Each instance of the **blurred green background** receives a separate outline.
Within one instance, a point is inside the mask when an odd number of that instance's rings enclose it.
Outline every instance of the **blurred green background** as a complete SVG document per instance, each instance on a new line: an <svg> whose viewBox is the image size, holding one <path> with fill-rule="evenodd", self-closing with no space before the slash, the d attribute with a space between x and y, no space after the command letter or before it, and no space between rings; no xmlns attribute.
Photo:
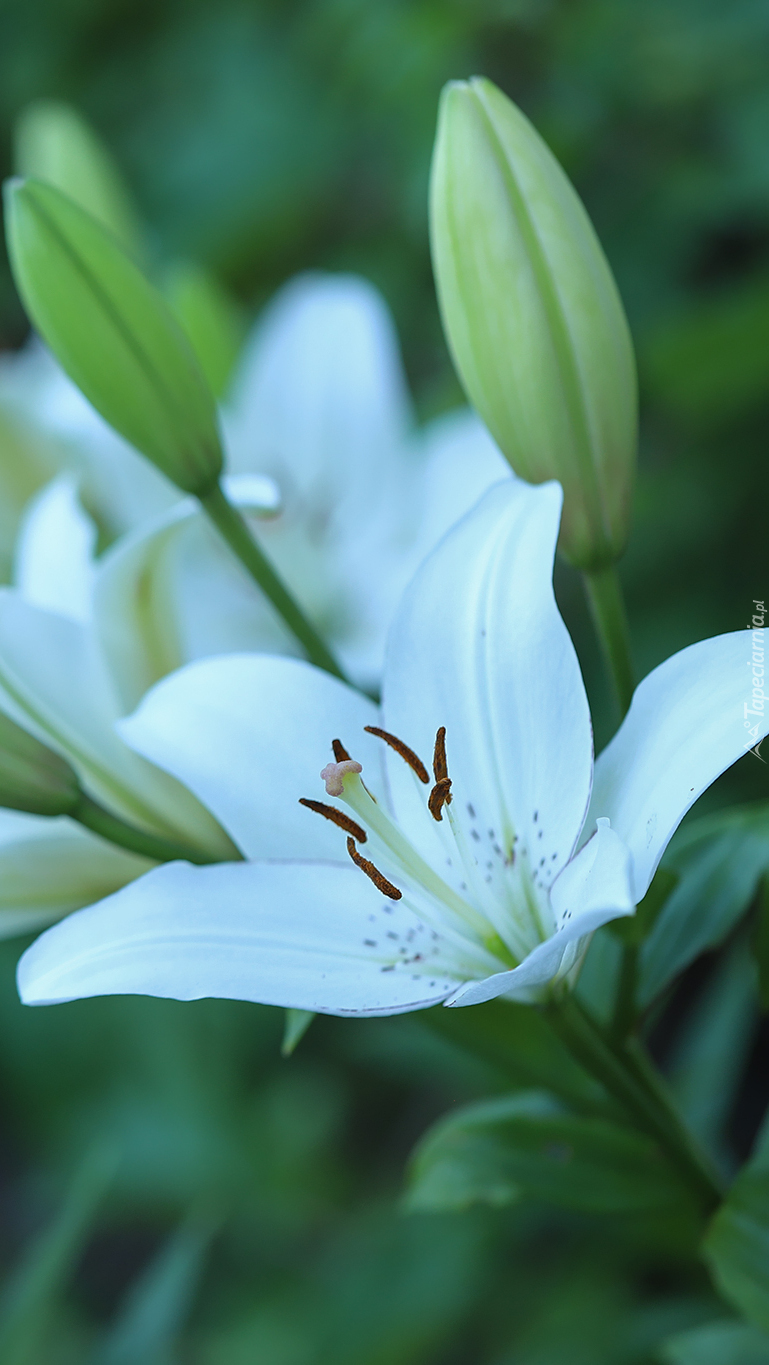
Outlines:
<svg viewBox="0 0 769 1365"><path fill-rule="evenodd" d="M426 189L438 94L445 79L484 72L520 103L556 152L584 198L616 274L637 344L642 392L641 461L633 538L623 566L639 673L695 638L746 625L754 598L766 600L766 439L769 403L769 11L762 0L225 0L0 0L0 156L10 172L12 122L29 100L48 95L74 103L111 146L153 231L158 258L184 255L211 268L252 313L289 274L308 267L362 271L382 289L395 314L420 412L425 418L461 400L440 332L427 248ZM601 1223L531 1207L439 1215L404 1214L397 1205L407 1153L428 1124L452 1104L503 1087L503 1079L414 1020L316 1022L290 1061L280 1059L281 1012L219 1002L99 1001L25 1012L14 997L15 942L0 947L0 1256L7 1282L0 1308L0 1355L5 1365L131 1365L564 1365L620 1365L654 1360L662 1338L714 1314L704 1273L684 1270L685 1231ZM576 577L561 569L557 585L596 706L599 744L613 723ZM744 1154L766 1099L769 1043L759 1028L746 1050L745 1077L729 1139ZM707 797L710 808L767 795L767 770L749 755ZM0 346L20 345L27 327L4 264L0 278Z"/></svg>

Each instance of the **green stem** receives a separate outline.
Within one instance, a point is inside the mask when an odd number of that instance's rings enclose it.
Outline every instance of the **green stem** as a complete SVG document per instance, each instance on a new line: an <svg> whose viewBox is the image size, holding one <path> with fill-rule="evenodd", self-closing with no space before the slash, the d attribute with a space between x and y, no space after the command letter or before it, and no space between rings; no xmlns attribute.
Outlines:
<svg viewBox="0 0 769 1365"><path fill-rule="evenodd" d="M611 1029L611 1036L616 1043L622 1044L628 1036L634 1025L636 1017L636 1000L638 958L639 948L635 942L623 943Z"/></svg>
<svg viewBox="0 0 769 1365"><path fill-rule="evenodd" d="M81 793L77 804L69 813L71 817L106 840L139 855L158 862L184 860L201 866L222 861L219 857L148 832L131 825L109 811L85 794Z"/></svg>
<svg viewBox="0 0 769 1365"><path fill-rule="evenodd" d="M617 1048L611 1045L595 1022L578 1004L572 995L549 1007L548 1016L554 1029L585 1069L596 1078L643 1130L657 1141L708 1211L717 1207L723 1196L718 1177L679 1117L661 1079L654 1070L638 1044Z"/></svg>
<svg viewBox="0 0 769 1365"><path fill-rule="evenodd" d="M634 689L634 676L630 651L630 638L621 584L615 565L610 565L601 569L584 571L583 576L589 606L608 669L612 679L623 717L629 708Z"/></svg>
<svg viewBox="0 0 769 1365"><path fill-rule="evenodd" d="M218 482L211 491L198 497L202 507L232 551L264 593L304 649L309 662L345 681L345 675L317 632L253 538L247 524L238 510L229 503Z"/></svg>

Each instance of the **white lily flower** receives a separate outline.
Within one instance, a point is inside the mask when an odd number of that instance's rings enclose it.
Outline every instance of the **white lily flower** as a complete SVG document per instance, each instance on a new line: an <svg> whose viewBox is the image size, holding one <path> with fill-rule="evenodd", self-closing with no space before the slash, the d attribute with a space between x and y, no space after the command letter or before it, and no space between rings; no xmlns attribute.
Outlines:
<svg viewBox="0 0 769 1365"><path fill-rule="evenodd" d="M379 684L387 629L400 596L421 559L449 526L496 480L513 475L480 421L466 410L415 431L393 325L383 301L371 285L353 276L309 276L290 282L271 304L247 347L224 418L230 492L242 503L254 478L275 480L279 497L268 503L256 494L262 517L255 530L266 553L349 674L364 687ZM117 439L48 358L49 375L43 387L50 422L89 452L89 470L82 474L85 498L111 527L135 527L104 559L98 575L95 625L133 680L124 690L125 709L133 709L148 686L187 661L225 651L248 649L297 654L296 641L233 558L194 501L167 497L170 487L152 468L152 488L143 492L134 477L140 459ZM32 510L22 551L27 568L24 586L28 599L42 606L61 604L68 580L83 585L89 573L83 562L84 534L60 484ZM82 591L62 609L82 620ZM98 485L93 483L101 452L105 455ZM107 496L114 483L118 507Z"/></svg>
<svg viewBox="0 0 769 1365"><path fill-rule="evenodd" d="M19 987L23 1001L40 1004L99 994L140 992L182 999L213 995L341 1014L390 1014L443 1003L469 1005L501 994L531 1000L573 972L590 932L615 917L633 913L679 820L703 790L741 754L747 632L723 636L684 649L644 679L621 730L593 767L590 718L577 658L553 597L551 574L561 506L561 487L508 482L495 485L425 560L404 598L388 642L382 713L364 696L298 660L249 655L211 659L188 666L153 689L120 731L137 750L185 782L218 818L249 861L200 868L169 863L44 933L20 960Z"/></svg>

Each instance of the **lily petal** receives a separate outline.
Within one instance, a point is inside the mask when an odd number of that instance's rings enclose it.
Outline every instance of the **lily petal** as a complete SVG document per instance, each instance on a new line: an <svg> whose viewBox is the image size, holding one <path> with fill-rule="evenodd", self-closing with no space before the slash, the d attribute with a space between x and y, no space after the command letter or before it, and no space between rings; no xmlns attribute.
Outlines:
<svg viewBox="0 0 769 1365"><path fill-rule="evenodd" d="M146 697L135 714L119 723L118 730L128 745L181 780L211 810L247 857L320 858L347 862L344 835L334 825L298 804L301 797L326 800L319 772L332 756L331 741L339 737L364 767L367 785L378 796L382 790L382 744L364 732L364 726L378 723L378 710L368 698L301 660L244 654L195 662L160 682Z"/></svg>
<svg viewBox="0 0 769 1365"><path fill-rule="evenodd" d="M56 612L81 623L87 622L91 614L91 598L97 530L93 522L82 509L77 496L77 483L71 475L65 474L55 479L36 495L27 509L21 525L15 556L14 581L25 600L43 609Z"/></svg>
<svg viewBox="0 0 769 1365"><path fill-rule="evenodd" d="M17 591L4 589L0 591L0 695L4 709L19 722L70 759L93 796L104 801L125 818L170 837L200 841L202 847L225 857L232 856L232 846L210 814L168 774L148 765L121 742L112 728L118 711L110 681L89 630L57 614L45 612L26 603Z"/></svg>
<svg viewBox="0 0 769 1365"><path fill-rule="evenodd" d="M419 452L424 464L422 498L423 520L418 532L418 542L422 549L419 559L425 556L461 517L465 515L491 486L502 480L515 480L515 475L481 420L470 409L461 409L435 419L420 434L418 440Z"/></svg>
<svg viewBox="0 0 769 1365"><path fill-rule="evenodd" d="M169 673L195 659L246 648L293 654L298 646L268 602L191 498L182 500L160 517L119 541L102 559L96 577L94 596L94 625L124 712L133 711L149 688ZM244 475L225 480L228 493L244 512L268 513L277 508L278 491L272 479Z"/></svg>
<svg viewBox="0 0 769 1365"><path fill-rule="evenodd" d="M39 928L114 891L143 874L153 866L151 862L111 845L68 819L48 819L10 810L0 810L0 938L7 938Z"/></svg>
<svg viewBox="0 0 769 1365"><path fill-rule="evenodd" d="M496 484L445 538L423 564L406 593L388 643L384 685L384 724L427 761L439 726L446 726L446 748L458 819L468 821L478 860L493 860L495 844L508 854L517 835L546 888L569 859L582 826L588 801L592 768L592 743L588 706L576 654L555 602L551 581L562 496L555 482L536 487L511 479ZM418 829L426 854L435 825L425 814L425 803L404 765L392 760L387 767L399 820L414 838Z"/></svg>
<svg viewBox="0 0 769 1365"><path fill-rule="evenodd" d="M318 522L331 517L341 525L350 511L350 497L359 507L362 476L371 495L401 448L410 422L410 411L395 330L382 298L367 281L352 275L305 274L287 284L264 313L244 354L225 425L230 468L235 472L259 470L277 477L278 483L311 509Z"/></svg>
<svg viewBox="0 0 769 1365"><path fill-rule="evenodd" d="M103 994L141 993L186 1000L209 996L247 1000L335 1014L383 1015L419 1009L442 1001L457 983L440 976L414 976L409 968L395 966L389 931L427 935L417 919L402 906L383 906L382 897L352 868L310 863L223 864L202 868L176 863L165 865L99 904L73 915L40 937L22 957L18 971L19 994L26 1004L42 1004Z"/></svg>
<svg viewBox="0 0 769 1365"><path fill-rule="evenodd" d="M630 851L605 820L601 820L595 834L561 873L552 887L551 897L557 925L555 934L541 944L515 969L461 987L446 1003L451 1006L477 1004L504 994L514 998L531 999L531 993L571 967L576 957L574 949L584 937L611 920L633 914L636 908L632 892Z"/></svg>
<svg viewBox="0 0 769 1365"><path fill-rule="evenodd" d="M642 900L666 846L684 815L705 789L748 748L744 707L750 706L752 638L749 630L706 639L675 654L646 677L636 690L630 710L617 734L597 759L588 825L595 817L609 816L612 826L632 851L635 900ZM769 707L766 716L751 717L747 724L759 722L758 738L769 733Z"/></svg>

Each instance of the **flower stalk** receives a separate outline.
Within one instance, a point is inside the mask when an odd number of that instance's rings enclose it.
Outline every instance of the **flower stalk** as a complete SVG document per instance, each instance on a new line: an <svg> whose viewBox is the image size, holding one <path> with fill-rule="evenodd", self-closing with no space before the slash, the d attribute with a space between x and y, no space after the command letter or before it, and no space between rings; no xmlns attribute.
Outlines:
<svg viewBox="0 0 769 1365"><path fill-rule="evenodd" d="M231 550L263 592L304 649L309 662L339 678L345 680L343 671L293 596L282 581L252 536L242 515L228 500L220 484L216 483L210 491L198 496L201 506Z"/></svg>
<svg viewBox="0 0 769 1365"><path fill-rule="evenodd" d="M600 568L583 572L583 579L590 610L607 668L610 675L623 719L629 709L634 689L634 676L631 656L629 631L622 589L615 565L611 564Z"/></svg>
<svg viewBox="0 0 769 1365"><path fill-rule="evenodd" d="M586 1071L597 1079L641 1129L656 1140L707 1212L714 1210L722 1200L724 1192L718 1177L710 1162L680 1118L662 1082L637 1039L617 1047L612 1044L597 1024L572 996L565 996L548 1007L547 1016L554 1030Z"/></svg>

